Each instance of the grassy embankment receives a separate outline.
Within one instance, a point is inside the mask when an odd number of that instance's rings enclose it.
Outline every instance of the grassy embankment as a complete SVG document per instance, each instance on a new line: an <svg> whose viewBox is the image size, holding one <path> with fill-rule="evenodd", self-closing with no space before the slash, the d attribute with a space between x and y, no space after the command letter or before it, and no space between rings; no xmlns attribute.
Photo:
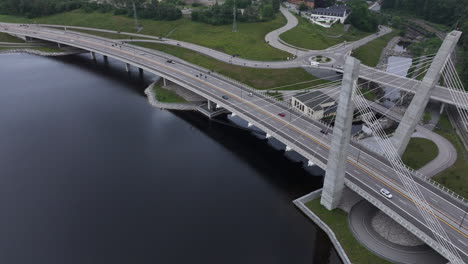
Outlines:
<svg viewBox="0 0 468 264"><path fill-rule="evenodd" d="M437 157L438 153L438 149L435 143L427 139L423 138L411 138L411 139L402 157L403 162L408 166L416 170L419 169Z"/></svg>
<svg viewBox="0 0 468 264"><path fill-rule="evenodd" d="M297 47L314 50L321 50L336 45L345 41L353 41L365 37L371 33L360 31L352 27L346 33L344 30L344 25L339 23L334 24L331 28L325 28L311 23L304 18L297 16L299 23L296 27L280 35L280 38L285 42Z"/></svg>
<svg viewBox="0 0 468 264"><path fill-rule="evenodd" d="M9 50L16 49L14 50L20 49L24 49L37 50L43 52L51 52L49 53L56 52L61 52L62 50L52 47L37 47L23 48L9 47L5 45L5 46L0 45L0 51ZM5 33L0 33L0 42L17 43L21 44L25 43L25 41L19 38L10 35Z"/></svg>
<svg viewBox="0 0 468 264"><path fill-rule="evenodd" d="M468 174L466 173L468 170L468 164L467 160L468 154L461 140L454 130L453 126L451 124L446 115L440 117L438 125L434 131L443 136L447 139L453 144L457 151L457 159L454 165L450 168L440 173L433 178L436 181L457 193L463 197L468 198Z"/></svg>
<svg viewBox="0 0 468 264"><path fill-rule="evenodd" d="M378 63L383 50L390 40L399 34L395 30L386 35L376 39L357 49L353 51L352 55L356 58L360 60L364 64L373 67L377 66Z"/></svg>
<svg viewBox="0 0 468 264"><path fill-rule="evenodd" d="M184 18L174 21L158 21L143 19L138 21L145 28L139 33L154 36L160 36L193 43L208 47L230 54L240 54L240 57L256 60L284 60L288 57L288 53L276 49L268 45L264 40L265 35L269 32L282 26L286 23L285 19L282 15L278 14L276 19L267 22L253 23L238 23L238 32L232 32L232 25L215 26L191 21L190 19ZM50 16L31 19L5 15L0 15L0 21L4 22L23 23L39 23L89 27L114 30L125 32L135 32L134 23L133 19L125 16L117 16L110 13L87 13L81 10L77 10ZM101 33L95 33L109 37L109 35Z"/></svg>
<svg viewBox="0 0 468 264"><path fill-rule="evenodd" d="M25 41L24 40L10 35L5 33L0 33L0 42L17 43L25 43Z"/></svg>
<svg viewBox="0 0 468 264"><path fill-rule="evenodd" d="M324 221L333 231L346 253L352 263L369 264L373 264L377 263L382 264L389 264L392 263L375 255L357 241L350 230L348 225L347 214L340 209L329 211L320 204L320 199L315 199L305 204L306 206Z"/></svg>
<svg viewBox="0 0 468 264"><path fill-rule="evenodd" d="M313 82L288 87L285 89L293 90L306 88L315 85L328 82L328 81L319 79L309 74L304 70L300 68L286 69L256 69L237 66L222 62L198 53L184 48L154 43L135 43L136 45L161 51L178 57L189 62L214 71L234 79L258 89L266 89L306 81L311 81Z"/></svg>
<svg viewBox="0 0 468 264"><path fill-rule="evenodd" d="M156 98L159 102L170 103L183 103L187 102L186 100L175 93L169 90L162 88L162 84L163 83L159 82L154 85L153 90L156 96Z"/></svg>

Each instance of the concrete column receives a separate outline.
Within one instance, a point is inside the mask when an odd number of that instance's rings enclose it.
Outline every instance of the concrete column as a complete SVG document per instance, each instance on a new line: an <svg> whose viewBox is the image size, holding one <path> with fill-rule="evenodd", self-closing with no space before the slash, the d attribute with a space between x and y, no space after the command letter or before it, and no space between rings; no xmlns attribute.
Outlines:
<svg viewBox="0 0 468 264"><path fill-rule="evenodd" d="M105 55L103 55L104 61L107 65L108 62L108 57Z"/></svg>
<svg viewBox="0 0 468 264"><path fill-rule="evenodd" d="M163 78L163 86L167 86L166 80L167 79Z"/></svg>
<svg viewBox="0 0 468 264"><path fill-rule="evenodd" d="M128 63L125 64L126 68L126 72L130 72L130 64Z"/></svg>
<svg viewBox="0 0 468 264"><path fill-rule="evenodd" d="M424 78L420 84L411 102L392 139L392 142L396 149L399 155L403 154L415 129L416 126L421 119L427 104L430 98L430 95L433 88L438 82L447 60L453 51L461 35L461 31L453 31L448 34L430 66Z"/></svg>
<svg viewBox="0 0 468 264"><path fill-rule="evenodd" d="M441 103L440 114L442 114L444 112L445 108L445 103Z"/></svg>
<svg viewBox="0 0 468 264"><path fill-rule="evenodd" d="M59 50L61 47L61 43L57 43L58 45Z"/></svg>
<svg viewBox="0 0 468 264"><path fill-rule="evenodd" d="M90 55L92 60L96 60L96 56L95 52L90 52Z"/></svg>
<svg viewBox="0 0 468 264"><path fill-rule="evenodd" d="M321 198L321 204L329 210L335 209L338 205L341 199L344 186L345 172L348 149L350 142L353 113L353 109L354 105L352 101L353 88L359 76L360 61L348 56L345 63L341 90L339 98L335 123L332 136L331 145L328 158L327 166Z"/></svg>
<svg viewBox="0 0 468 264"><path fill-rule="evenodd" d="M142 75L143 75L144 71L142 68L139 68L139 74Z"/></svg>
<svg viewBox="0 0 468 264"><path fill-rule="evenodd" d="M208 100L207 109L212 111L216 109L216 103L212 102L213 101Z"/></svg>

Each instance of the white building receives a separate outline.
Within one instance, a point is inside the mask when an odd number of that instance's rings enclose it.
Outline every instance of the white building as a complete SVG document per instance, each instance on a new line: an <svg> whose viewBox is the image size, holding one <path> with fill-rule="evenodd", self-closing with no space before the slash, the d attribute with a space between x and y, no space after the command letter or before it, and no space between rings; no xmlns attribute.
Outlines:
<svg viewBox="0 0 468 264"><path fill-rule="evenodd" d="M291 102L292 105L295 109L304 113L310 117L317 120L327 117L332 116L336 114L336 102L332 98L325 94L319 91L313 91L307 93L292 97Z"/></svg>
<svg viewBox="0 0 468 264"><path fill-rule="evenodd" d="M338 21L343 24L350 13L350 9L348 6L344 5L335 5L330 7L324 8L318 8L311 11L310 15L310 19L314 22L320 22L315 24L324 23L324 25L329 25L333 24Z"/></svg>

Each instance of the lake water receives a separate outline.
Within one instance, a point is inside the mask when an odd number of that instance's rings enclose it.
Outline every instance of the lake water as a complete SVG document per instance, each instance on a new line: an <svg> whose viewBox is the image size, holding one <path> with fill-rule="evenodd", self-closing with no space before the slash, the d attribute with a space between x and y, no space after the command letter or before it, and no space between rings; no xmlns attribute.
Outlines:
<svg viewBox="0 0 468 264"><path fill-rule="evenodd" d="M341 263L327 236L293 206L292 200L320 187L323 178L305 170L302 164L286 157L284 152L251 132L211 121L196 113L166 111L150 107L142 91L156 77L146 75L141 79L137 73L126 74L123 64L111 60L108 66L99 61L96 65L86 55L61 58L49 58L20 54L8 54L0 56L0 209L0 264L61 263L234 263Z"/></svg>

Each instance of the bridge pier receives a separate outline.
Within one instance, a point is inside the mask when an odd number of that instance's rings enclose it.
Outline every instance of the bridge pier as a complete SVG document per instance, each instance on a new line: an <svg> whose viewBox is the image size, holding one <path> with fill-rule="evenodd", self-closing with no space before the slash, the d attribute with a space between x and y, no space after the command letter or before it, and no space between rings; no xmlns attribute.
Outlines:
<svg viewBox="0 0 468 264"><path fill-rule="evenodd" d="M144 74L144 70L142 68L138 68L139 70L139 74L142 75Z"/></svg>
<svg viewBox="0 0 468 264"><path fill-rule="evenodd" d="M105 55L103 55L104 60L105 64L108 64L108 57Z"/></svg>
<svg viewBox="0 0 468 264"><path fill-rule="evenodd" d="M166 80L167 79L163 77L162 80L163 78L163 86L167 86ZM208 99L208 105L210 105L210 101ZM209 109L210 109L210 108L209 107Z"/></svg>
<svg viewBox="0 0 468 264"><path fill-rule="evenodd" d="M61 43L57 43L59 49L61 49L62 48Z"/></svg>
<svg viewBox="0 0 468 264"><path fill-rule="evenodd" d="M448 59L455 48L458 41L461 35L461 31L453 31L448 34L430 66L426 74L413 98L392 139L392 142L400 156L403 154L418 123L421 119L430 97L432 89L436 86L440 78L441 74Z"/></svg>
<svg viewBox="0 0 468 264"><path fill-rule="evenodd" d="M445 103L441 103L440 113L438 114L442 114L445 109Z"/></svg>
<svg viewBox="0 0 468 264"><path fill-rule="evenodd" d="M207 105L208 110L212 111L216 110L217 104L209 100L206 102L208 102Z"/></svg>
<svg viewBox="0 0 468 264"><path fill-rule="evenodd" d="M329 210L335 209L341 201L342 194L344 187L345 173L348 150L350 142L354 106L352 101L353 89L359 76L360 61L348 56L345 63L342 84L334 127L328 159L322 194L320 203Z"/></svg>
<svg viewBox="0 0 468 264"><path fill-rule="evenodd" d="M95 61L96 60L96 56L95 52L90 52L90 55L91 59Z"/></svg>
<svg viewBox="0 0 468 264"><path fill-rule="evenodd" d="M130 64L128 63L125 64L127 74L129 71L130 73Z"/></svg>

